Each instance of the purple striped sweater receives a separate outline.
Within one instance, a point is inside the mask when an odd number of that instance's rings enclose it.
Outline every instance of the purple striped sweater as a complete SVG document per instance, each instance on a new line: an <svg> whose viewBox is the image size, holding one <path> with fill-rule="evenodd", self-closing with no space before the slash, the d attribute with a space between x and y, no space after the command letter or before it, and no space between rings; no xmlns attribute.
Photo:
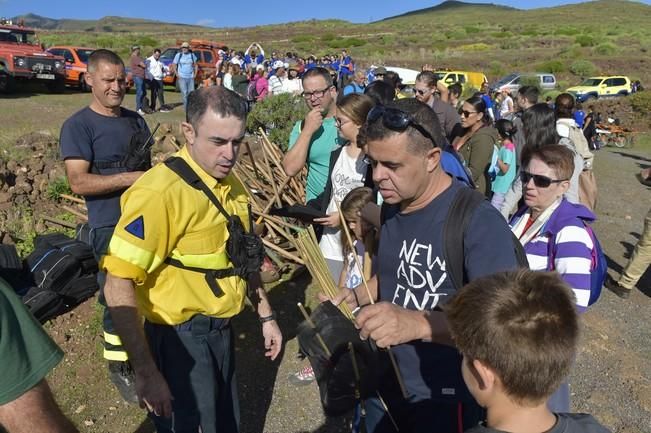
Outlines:
<svg viewBox="0 0 651 433"><path fill-rule="evenodd" d="M596 218L592 212L582 205L578 204L573 204L563 199L560 205L552 214L537 236L532 239L523 246L527 256L531 270L556 270L573 290L576 298L577 310L582 313L587 309L590 296L592 257L593 242L588 232L585 228L585 224L593 222ZM523 216L526 206L513 216L509 225L513 228ZM554 263L550 265L550 260L553 256Z"/></svg>

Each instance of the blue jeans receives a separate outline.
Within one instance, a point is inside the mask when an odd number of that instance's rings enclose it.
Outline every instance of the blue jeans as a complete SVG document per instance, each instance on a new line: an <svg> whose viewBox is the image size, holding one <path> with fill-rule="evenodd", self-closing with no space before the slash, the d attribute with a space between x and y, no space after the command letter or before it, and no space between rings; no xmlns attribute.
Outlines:
<svg viewBox="0 0 651 433"><path fill-rule="evenodd" d="M144 78L140 77L133 77L134 82L136 89L136 111L143 109L144 104L143 104L146 93L145 85L144 82Z"/></svg>
<svg viewBox="0 0 651 433"><path fill-rule="evenodd" d="M180 91L182 95L184 107L187 106L187 100L188 96L194 89L194 78L185 78L177 77L178 86Z"/></svg>

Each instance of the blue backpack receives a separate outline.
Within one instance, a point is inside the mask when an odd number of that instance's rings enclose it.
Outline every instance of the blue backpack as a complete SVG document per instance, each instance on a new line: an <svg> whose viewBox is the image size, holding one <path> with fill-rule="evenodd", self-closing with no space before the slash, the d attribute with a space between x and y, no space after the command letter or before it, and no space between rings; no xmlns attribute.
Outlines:
<svg viewBox="0 0 651 433"><path fill-rule="evenodd" d="M593 243L593 247L591 253L591 268L590 295L588 303L588 307L597 302L600 296L605 279L607 275L608 264L602 248L595 234L590 225L584 224L585 228L589 235ZM555 270L554 265L554 254L553 247L551 253L549 263L549 270L551 271ZM553 242L549 242L550 247L553 246Z"/></svg>

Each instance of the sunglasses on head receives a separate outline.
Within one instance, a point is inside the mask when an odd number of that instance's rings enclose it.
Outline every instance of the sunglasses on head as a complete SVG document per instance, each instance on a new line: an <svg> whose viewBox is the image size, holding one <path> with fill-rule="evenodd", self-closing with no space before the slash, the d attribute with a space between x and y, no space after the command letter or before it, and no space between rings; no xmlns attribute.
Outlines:
<svg viewBox="0 0 651 433"><path fill-rule="evenodd" d="M533 179L534 185L539 188L547 188L553 183L559 183L570 179L552 179L546 176L534 174L524 171L520 171L520 178L524 187L528 184L531 179Z"/></svg>
<svg viewBox="0 0 651 433"><path fill-rule="evenodd" d="M412 119L412 117L407 113L401 110L381 105L377 105L369 111L367 118L367 123L373 123L382 117L383 125L388 128L395 131L403 132L410 126L420 132L423 136L432 141L434 147L438 147L431 134L421 125Z"/></svg>

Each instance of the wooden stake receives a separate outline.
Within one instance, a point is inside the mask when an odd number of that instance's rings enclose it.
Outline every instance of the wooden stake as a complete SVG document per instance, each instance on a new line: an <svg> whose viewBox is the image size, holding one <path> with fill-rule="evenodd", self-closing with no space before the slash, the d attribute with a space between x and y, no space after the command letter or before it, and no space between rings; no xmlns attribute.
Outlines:
<svg viewBox="0 0 651 433"><path fill-rule="evenodd" d="M86 222L88 221L88 216L82 213L77 210L65 205L61 207L68 212L78 217Z"/></svg>
<svg viewBox="0 0 651 433"><path fill-rule="evenodd" d="M80 198L76 197L66 194L60 194L60 197L73 202L80 204L85 205L85 200L84 200Z"/></svg>
<svg viewBox="0 0 651 433"><path fill-rule="evenodd" d="M41 218L42 220L59 225L65 227L75 229L76 225L75 224L60 220L43 215Z"/></svg>

